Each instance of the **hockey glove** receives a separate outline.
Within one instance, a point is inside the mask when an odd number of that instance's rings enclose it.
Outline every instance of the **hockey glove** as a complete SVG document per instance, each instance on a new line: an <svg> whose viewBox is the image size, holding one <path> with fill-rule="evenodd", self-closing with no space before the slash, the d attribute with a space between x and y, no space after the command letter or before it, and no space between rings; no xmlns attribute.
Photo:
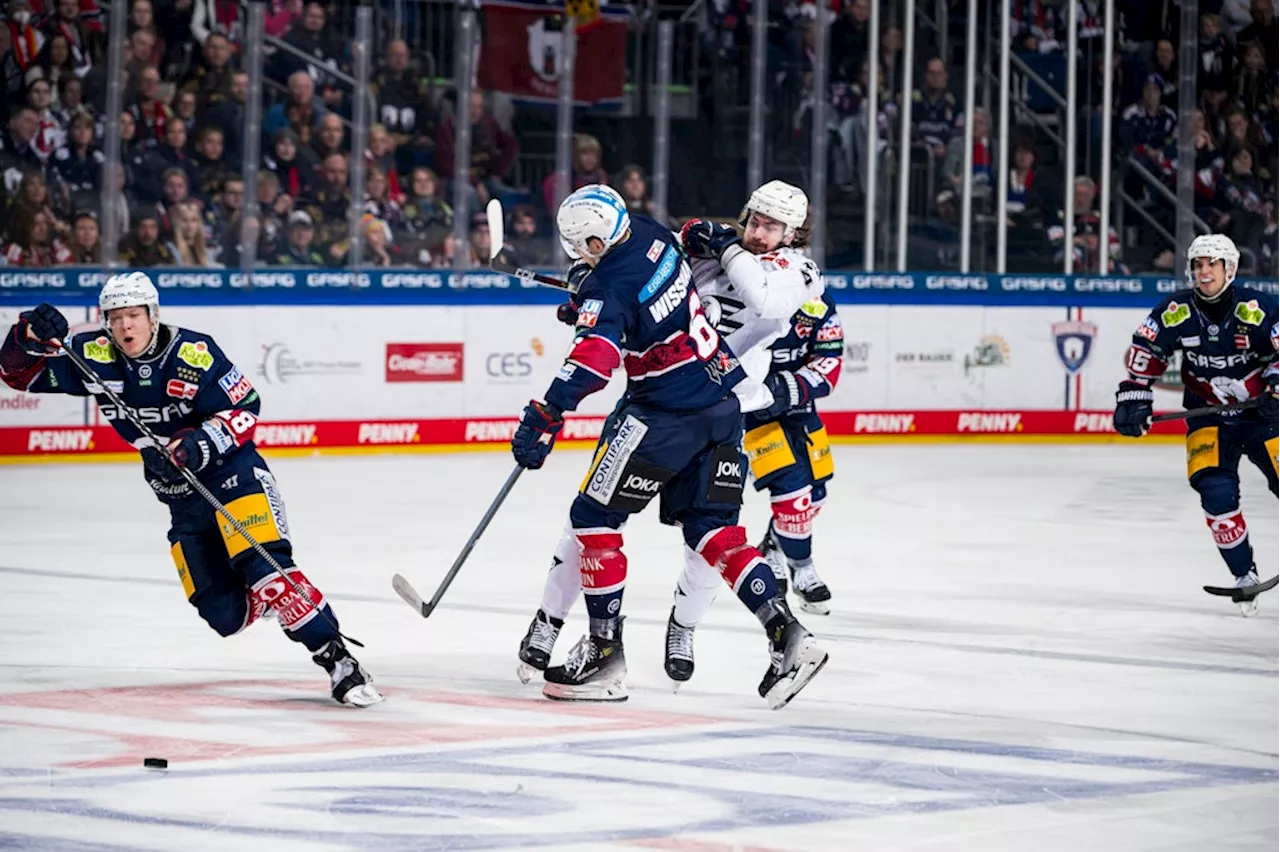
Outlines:
<svg viewBox="0 0 1280 852"><path fill-rule="evenodd" d="M42 303L34 309L22 312L19 316L20 330L20 339L26 347L33 342L38 342L43 352L52 351L54 347L50 344L51 340L64 340L68 332L68 322L59 310L47 303Z"/></svg>
<svg viewBox="0 0 1280 852"><path fill-rule="evenodd" d="M578 306L571 300L563 303L557 306L556 312L557 320L569 326L576 326L578 318Z"/></svg>
<svg viewBox="0 0 1280 852"><path fill-rule="evenodd" d="M767 376L764 385L774 397L774 401L763 413L771 419L776 418L788 412L809 405L811 398L810 386L791 372L783 371Z"/></svg>
<svg viewBox="0 0 1280 852"><path fill-rule="evenodd" d="M1264 422L1274 424L1280 417L1280 407L1277 400L1278 386L1280 379L1280 374L1273 373L1265 379L1265 389L1258 407Z"/></svg>
<svg viewBox="0 0 1280 852"><path fill-rule="evenodd" d="M687 253L693 258L710 258L721 259L726 250L732 247L741 245L741 240L736 230L729 226L708 220L694 219L686 223L681 230L681 241Z"/></svg>
<svg viewBox="0 0 1280 852"><path fill-rule="evenodd" d="M202 429L187 428L177 431L169 444L173 461L176 466L197 472L206 468L214 456L214 452L209 435Z"/></svg>
<svg viewBox="0 0 1280 852"><path fill-rule="evenodd" d="M180 471L170 463L163 453L155 447L148 446L141 449L140 453L146 470L163 483L171 484L184 481Z"/></svg>
<svg viewBox="0 0 1280 852"><path fill-rule="evenodd" d="M1151 389L1132 381L1121 381L1116 396L1117 404L1113 418L1114 426L1119 434L1135 438L1144 436L1150 429L1153 410L1153 393Z"/></svg>
<svg viewBox="0 0 1280 852"><path fill-rule="evenodd" d="M551 451L556 437L564 425L563 414L557 407L534 400L526 406L511 444L514 458L519 465L527 469L539 469Z"/></svg>

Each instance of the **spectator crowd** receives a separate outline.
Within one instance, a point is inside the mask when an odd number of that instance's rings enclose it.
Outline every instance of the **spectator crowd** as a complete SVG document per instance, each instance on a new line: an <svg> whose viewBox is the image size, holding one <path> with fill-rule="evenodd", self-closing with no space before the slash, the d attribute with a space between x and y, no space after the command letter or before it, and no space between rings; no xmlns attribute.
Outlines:
<svg viewBox="0 0 1280 852"><path fill-rule="evenodd" d="M131 0L117 0L128 15L123 64L119 167L106 161L107 20L93 0L0 0L0 70L5 91L0 107L0 265L24 267L101 263L103 226L109 216L120 235L115 254L123 264L139 266L239 267L251 246L257 264L342 266L350 259L352 228L352 45L339 34L351 30L329 20L346 8L301 0L270 0L266 17L267 50L259 162L245 163L246 103L250 95L250 76L242 69L245 7L233 0ZM455 109L450 95L436 90L429 61L415 60L404 40L378 46L369 89L375 105L363 157L366 180L356 216L366 265L451 268L465 258L487 264L489 233L482 210L489 198L500 197L508 208L507 239L523 264L553 263L548 211L555 208L555 176L528 188L518 181L519 143L506 124L494 117L488 93L473 89L469 103L471 166L464 211L454 211ZM602 168L600 141L582 133L575 137L571 188L611 178ZM649 209L644 170L626 166L613 179L635 209ZM257 215L246 215L246 168L256 179ZM454 215L465 217L468 243L454 244Z"/></svg>
<svg viewBox="0 0 1280 852"><path fill-rule="evenodd" d="M488 92L473 90L466 108L471 127L470 173L460 195L453 186L457 130L450 86L436 86L433 58L410 50L406 42L379 36L369 91L375 103L364 151L352 151L352 51L345 5L301 0L268 0L260 160L246 164L245 6L235 0L115 0L127 19L121 79L108 80L106 18L94 0L0 0L0 263L18 267L101 263L104 223L121 235L114 252L122 262L142 266L240 266L252 253L260 264L340 266L350 261L353 205L366 265L446 268L487 259L489 233L482 210L490 197L505 202L507 241L527 266L554 263L558 251L549 226L558 188L555 175L529 169L508 115ZM978 229L1008 228L1011 265L1058 267L1069 250L1079 268L1097 268L1102 251L1116 271L1127 269L1120 234L1099 232L1097 148L1101 110L1115 114L1113 184L1136 205L1137 270L1170 268L1173 248L1160 234L1173 232L1179 98L1179 6L1172 0L1118 0L1114 103L1101 104L1101 2L1080 0L1078 43L1066 44L1066 0L998 0L997 14L1012 14L1016 50L1029 59L1080 51L1078 178L1073 190L1076 231L1068 247L1059 151L1032 123L1016 125L1007 151L1000 151L987 110L975 110L972 185ZM768 77L795 150L807 151L816 96L827 99L833 197L861 205L866 159L883 159L878 206L887 205L902 104L911 98L912 233L926 233L944 247L956 245L965 156L957 61L968 0L947 0L949 43L936 28L917 27L915 86L903 94L903 36L896 7L881 5L882 27L872 33L870 0L799 0L769 3ZM1273 0L1200 0L1195 102L1195 213L1209 228L1232 235L1257 273L1277 272L1277 24ZM745 74L750 43L751 0L707 0L700 37L703 58ZM605 171L607 144L585 133L574 136L569 190L600 180L614 184L635 210L652 210L645 171L635 164ZM106 104L113 81L123 93L119 165L105 161ZM823 18L829 26L829 87L813 92L815 29ZM994 222L999 169L1009 172L1008 221ZM354 206L350 176L355 156L363 159L366 185ZM257 215L246 218L246 168L256 179ZM878 90L868 92L871 39L879 44ZM454 221L466 221L467 243L455 245ZM875 121L877 143L868 151L867 121ZM945 267L955 258L941 249L935 259Z"/></svg>
<svg viewBox="0 0 1280 852"><path fill-rule="evenodd" d="M1277 274L1277 46L1280 41L1274 0L1201 0L1196 62L1195 212L1206 228L1232 236L1258 274ZM871 33L871 0L807 0L770 4L768 65L774 93L797 92L792 129L799 148L812 132L814 45L820 15L827 20L829 46L827 101L831 183L835 194L861 205L866 156L881 157L879 209L888 209L904 93L901 9L882 3L880 31ZM1170 270L1174 251L1163 235L1174 233L1179 95L1180 4L1173 0L1116 0L1118 28L1112 62L1114 75L1112 179L1140 209L1129 216L1138 249L1127 253L1142 270ZM978 2L976 14L993 29L980 28L979 68L991 61L1001 14L1010 14L1015 52L1046 75L1055 67L1060 88L1065 75L1067 49L1078 51L1078 133L1072 252L1076 268L1097 269L1104 250L1113 271L1125 271L1120 234L1101 235L1097 183L1101 176L1103 4L1100 0L997 0L994 8ZM1008 228L1011 265L1060 270L1066 250L1062 155L1038 123L1066 133L1062 115L1017 121L1037 108L1028 98L1024 113L1015 113L1008 153L999 150L991 114L979 107L974 116L972 193L977 231ZM911 121L913 233L927 233L955 249L964 166L962 95L965 22L973 7L969 0L947 0L948 19L917 27ZM750 0L710 0L702 47L726 66L745 66L750 43ZM997 180L1001 168L1009 172L1008 221L995 223ZM873 101L867 94L871 39L879 39L878 87ZM1073 47L1067 39L1069 2L1077 2L1078 37ZM877 150L866 151L868 115L877 123ZM940 250L934 258L942 267L954 262L955 251Z"/></svg>

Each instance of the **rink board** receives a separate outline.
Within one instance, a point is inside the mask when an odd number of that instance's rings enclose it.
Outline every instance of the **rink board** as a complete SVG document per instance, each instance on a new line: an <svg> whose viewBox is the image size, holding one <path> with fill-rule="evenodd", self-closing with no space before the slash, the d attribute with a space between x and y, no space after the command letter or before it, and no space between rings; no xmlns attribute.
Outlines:
<svg viewBox="0 0 1280 852"><path fill-rule="evenodd" d="M210 334L262 394L263 408L257 443L265 449L299 452L371 452L500 446L509 441L522 406L545 393L572 342L572 329L558 322L547 304L197 306L182 304L164 308L164 320ZM842 304L845 361L836 391L819 405L834 441L991 440L1071 441L1116 439L1110 414L1132 332L1145 314L1142 308L885 304ZM97 456L128 452L89 400L61 396L24 394L0 386L0 460ZM568 424L561 440L592 442L625 383L617 374L610 388L589 398ZM1157 389L1156 410L1176 410L1181 400L1175 368ZM95 308L66 307L74 330L96 328ZM0 309L0 328L14 323L20 307ZM1180 423L1158 426L1157 436L1182 434Z"/></svg>

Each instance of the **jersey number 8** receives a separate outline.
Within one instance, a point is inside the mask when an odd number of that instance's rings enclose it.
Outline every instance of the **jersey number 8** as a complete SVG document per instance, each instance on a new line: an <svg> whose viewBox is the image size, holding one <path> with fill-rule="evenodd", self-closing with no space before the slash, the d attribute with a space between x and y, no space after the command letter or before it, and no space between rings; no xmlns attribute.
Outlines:
<svg viewBox="0 0 1280 852"><path fill-rule="evenodd" d="M718 350L720 338L717 332L705 315L702 304L696 292L691 292L689 298L690 321L688 333L694 342L696 355L699 359L705 361L711 358Z"/></svg>

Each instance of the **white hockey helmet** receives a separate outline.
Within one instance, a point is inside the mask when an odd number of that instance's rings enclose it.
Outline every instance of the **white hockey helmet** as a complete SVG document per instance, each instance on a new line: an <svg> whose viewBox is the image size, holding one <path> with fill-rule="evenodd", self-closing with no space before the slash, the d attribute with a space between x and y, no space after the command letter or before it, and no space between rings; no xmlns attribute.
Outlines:
<svg viewBox="0 0 1280 852"><path fill-rule="evenodd" d="M1207 258L1224 261L1225 284L1230 285L1235 279L1239 267L1240 252L1232 240L1224 234L1206 234L1195 237L1186 253L1186 278L1191 287L1196 287L1196 282L1193 268L1194 260L1198 258Z"/></svg>
<svg viewBox="0 0 1280 852"><path fill-rule="evenodd" d="M630 217L624 200L618 192L604 184L591 184L576 190L563 201L558 210L556 218L561 243L568 255L575 259L580 259L586 249L587 241L593 237L603 241L606 251L620 241L628 232L630 225Z"/></svg>
<svg viewBox="0 0 1280 852"><path fill-rule="evenodd" d="M154 335L159 322L159 292L146 272L134 271L126 273L111 275L101 289L99 296L100 318L103 328L109 330L108 311L120 308L146 306Z"/></svg>
<svg viewBox="0 0 1280 852"><path fill-rule="evenodd" d="M798 187L779 180L771 180L754 190L740 215L739 224L745 226L750 212L753 211L783 223L785 227L783 237L784 243L805 223L808 213L809 202L805 192Z"/></svg>

